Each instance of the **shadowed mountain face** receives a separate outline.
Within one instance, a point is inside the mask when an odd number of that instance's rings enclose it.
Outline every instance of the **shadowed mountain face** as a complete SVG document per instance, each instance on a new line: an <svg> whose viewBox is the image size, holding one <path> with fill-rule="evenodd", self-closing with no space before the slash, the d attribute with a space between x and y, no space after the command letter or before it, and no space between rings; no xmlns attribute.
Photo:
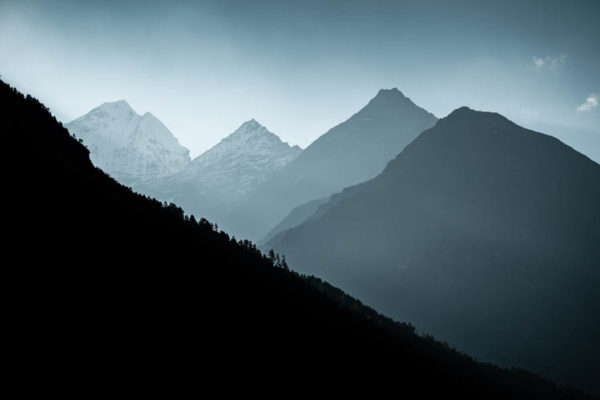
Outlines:
<svg viewBox="0 0 600 400"><path fill-rule="evenodd" d="M7 179L9 193L3 227L8 232L5 255L9 262L5 277L10 284L5 329L17 357L7 356L7 361L22 379L49 388L78 390L80 386L106 392L129 390L138 393L169 393L194 390L220 390L233 383L263 391L265 378L280 384L297 385L299 375L303 386L313 392L325 386L339 394L362 389L370 393L395 389L408 396L505 399L587 399L578 391L558 387L525 372L505 370L475 362L432 339L418 337L409 326L391 321L318 279L302 277L285 269L283 265L262 255L251 243L233 241L225 232L216 232L208 222L185 218L181 209L135 194L91 165L88 152L34 98L23 96L0 81L0 128L5 140L3 149L27 149L28 160ZM23 152L10 151L2 158L13 165L23 158Z"/></svg>
<svg viewBox="0 0 600 400"><path fill-rule="evenodd" d="M568 144L575 149L588 157L597 163L600 163L600 128L598 125L595 130L584 129L575 127L556 124L532 121L528 121L527 126L530 129L549 134Z"/></svg>
<svg viewBox="0 0 600 400"><path fill-rule="evenodd" d="M268 242L277 235L282 232L298 226L300 225L315 215L320 206L327 203L330 198L329 196L324 198L313 200L298 206L291 211L287 216L268 232L265 236L258 244L263 244Z"/></svg>
<svg viewBox="0 0 600 400"><path fill-rule="evenodd" d="M381 172L387 163L424 130L432 126L437 121L434 116L416 105L395 88L388 90L382 90L362 109L346 121L333 128L310 145L293 161L252 193L240 200L238 208L228 219L224 220L224 226L237 235L254 239L260 239L292 210L303 203L328 196L346 187L372 178Z"/></svg>
<svg viewBox="0 0 600 400"><path fill-rule="evenodd" d="M187 213L211 219L211 221L220 223L224 215L230 212L233 203L273 176L278 171L295 159L302 150L297 146L290 146L253 119L242 124L239 128L210 149L196 158L180 173L156 181L146 185L139 185L135 189L140 192L165 201L173 202L182 207Z"/></svg>
<svg viewBox="0 0 600 400"><path fill-rule="evenodd" d="M323 277L389 315L413 323L418 327L483 360L530 369L551 378L599 393L600 355L600 166L554 138L519 127L500 115L460 108L423 133L390 163L379 177L336 195L303 225L280 234L265 246L285 254L290 264L299 271Z"/></svg>

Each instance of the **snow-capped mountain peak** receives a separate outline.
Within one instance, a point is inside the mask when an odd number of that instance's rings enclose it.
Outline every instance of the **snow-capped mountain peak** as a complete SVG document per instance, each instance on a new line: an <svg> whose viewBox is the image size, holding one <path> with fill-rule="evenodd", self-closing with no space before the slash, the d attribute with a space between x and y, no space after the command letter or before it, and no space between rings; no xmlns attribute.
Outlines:
<svg viewBox="0 0 600 400"><path fill-rule="evenodd" d="M146 193L163 200L172 201L180 205L189 213L217 219L226 212L227 206L268 179L299 155L302 150L297 146L291 146L253 119L245 122L237 129L214 146L193 160L185 170L171 177L142 189Z"/></svg>
<svg viewBox="0 0 600 400"><path fill-rule="evenodd" d="M221 164L219 168L225 164L231 167L243 168L243 166L253 169L258 166L268 169L279 169L295 158L302 150L297 146L290 146L255 120L251 119L245 122L236 130L213 147L193 160L191 167L196 172Z"/></svg>
<svg viewBox="0 0 600 400"><path fill-rule="evenodd" d="M107 109L117 109L121 108L126 110L129 111L133 111L132 107L129 104L126 100L123 99L110 102L105 102L101 104L98 108Z"/></svg>
<svg viewBox="0 0 600 400"><path fill-rule="evenodd" d="M253 137L267 136L271 135L278 139L278 137L267 130L267 128L262 125L254 119L244 122L241 126L223 140L232 141L242 139L249 139Z"/></svg>
<svg viewBox="0 0 600 400"><path fill-rule="evenodd" d="M123 183L133 185L143 182L151 181L174 174L184 169L190 163L189 150L179 144L173 135L155 116L148 112L142 115L137 114L125 100L120 100L102 104L83 116L67 124L68 130L83 141L90 151L90 157L94 164Z"/></svg>

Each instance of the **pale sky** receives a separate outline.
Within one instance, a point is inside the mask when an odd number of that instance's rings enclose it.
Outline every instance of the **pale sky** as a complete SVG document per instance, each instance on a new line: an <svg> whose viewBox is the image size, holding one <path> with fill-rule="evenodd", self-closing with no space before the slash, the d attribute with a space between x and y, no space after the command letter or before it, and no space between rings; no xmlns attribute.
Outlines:
<svg viewBox="0 0 600 400"><path fill-rule="evenodd" d="M600 1L360 1L141 1L59 1L0 0L0 75L2 79L43 101L63 123L77 118L105 101L126 99L138 113L153 112L196 157L252 117L286 141L303 147L360 109L381 88L397 87L416 103L441 118L460 106L499 112L521 124L554 134L586 154L600 154L600 45Z"/></svg>

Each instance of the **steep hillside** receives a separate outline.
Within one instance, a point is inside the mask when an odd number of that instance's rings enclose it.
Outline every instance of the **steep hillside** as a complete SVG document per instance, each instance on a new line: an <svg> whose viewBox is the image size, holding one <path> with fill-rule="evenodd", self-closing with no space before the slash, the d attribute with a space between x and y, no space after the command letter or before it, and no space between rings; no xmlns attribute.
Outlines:
<svg viewBox="0 0 600 400"><path fill-rule="evenodd" d="M338 393L367 389L371 393L394 388L407 395L456 396L463 398L585 398L576 391L558 387L524 372L503 370L476 362L431 339L415 336L410 326L394 323L319 280L302 277L286 270L285 265L263 256L248 242L234 242L224 233L214 231L208 222L185 218L181 210L135 194L92 166L87 150L67 133L41 104L0 82L0 127L10 149L27 149L30 160L8 181L11 192L4 225L10 232L7 253L9 280L6 326L12 351L6 359L26 394L36 389L66 393L141 393L168 395L215 390L227 392L232 385L243 387L246 392L268 391L285 383L323 391L322 384Z"/></svg>
<svg viewBox="0 0 600 400"><path fill-rule="evenodd" d="M483 360L530 369L551 378L600 393L600 291L600 166L554 138L519 127L500 115L460 108L422 134L391 162L380 176L363 184L348 188L325 204L304 224L280 234L267 245L284 254L296 270L322 277L394 318L409 321L418 327Z"/></svg>

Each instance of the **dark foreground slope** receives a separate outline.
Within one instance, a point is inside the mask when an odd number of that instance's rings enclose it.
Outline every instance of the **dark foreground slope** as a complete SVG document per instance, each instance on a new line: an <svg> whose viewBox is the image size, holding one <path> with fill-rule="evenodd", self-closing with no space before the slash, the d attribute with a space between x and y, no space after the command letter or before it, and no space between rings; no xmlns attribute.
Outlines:
<svg viewBox="0 0 600 400"><path fill-rule="evenodd" d="M319 280L303 278L273 264L247 243L236 243L224 233L215 232L206 221L197 222L184 217L181 210L132 193L91 165L87 152L34 98L26 98L0 82L0 131L4 138L3 159L16 167L9 172L3 219L9 241L5 245L10 320L4 320L5 331L12 333L9 343L18 356L5 361L22 380L20 392L36 388L52 393L59 386L62 393L83 386L83 393L135 393L167 391L171 396L184 388L198 393L217 388L221 394L234 388L267 390L287 382L295 392L298 385L311 387L320 382L341 393L361 387L376 392L379 388L393 387L403 395L497 398L583 398L579 392L555 386L522 371L509 371L475 362L431 339L416 336L409 326L392 322Z"/></svg>
<svg viewBox="0 0 600 400"><path fill-rule="evenodd" d="M487 361L529 369L557 380L600 393L600 182L600 166L554 138L519 127L500 115L460 108L417 137L376 179L348 189L335 196L304 224L281 234L267 245L286 255L294 269L322 277L388 315L406 321L466 352Z"/></svg>

